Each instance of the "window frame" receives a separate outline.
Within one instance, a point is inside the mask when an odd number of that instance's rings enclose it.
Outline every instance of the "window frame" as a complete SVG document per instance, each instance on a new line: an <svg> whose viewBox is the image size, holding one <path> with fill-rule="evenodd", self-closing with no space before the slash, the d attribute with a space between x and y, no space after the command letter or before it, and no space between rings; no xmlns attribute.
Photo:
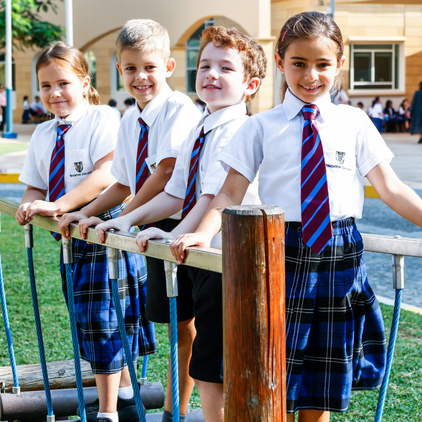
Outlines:
<svg viewBox="0 0 422 422"><path fill-rule="evenodd" d="M399 94L403 94L405 90L405 37L385 38L350 37L349 42L349 94L370 95ZM371 52L371 82L354 82L354 76L355 69L354 66L354 54L357 52ZM388 52L392 54L391 62L392 70L392 82L375 82L375 53L379 52ZM392 45L391 49L381 49L373 48L374 45ZM364 46L367 45L367 49L363 48L355 49L355 46ZM381 86L392 85L388 88L378 88L377 85ZM370 84L371 88L364 88Z"/></svg>
<svg viewBox="0 0 422 422"><path fill-rule="evenodd" d="M196 72L196 65L194 66L189 66L189 51L195 51L199 52L199 46L197 47L191 47L189 46L189 42L198 29L204 26L204 29L215 24L215 18L214 18L207 20L201 25L197 28L193 32L191 36L186 43L186 93L189 95L197 95L196 90L194 91L189 91L189 72L194 71Z"/></svg>

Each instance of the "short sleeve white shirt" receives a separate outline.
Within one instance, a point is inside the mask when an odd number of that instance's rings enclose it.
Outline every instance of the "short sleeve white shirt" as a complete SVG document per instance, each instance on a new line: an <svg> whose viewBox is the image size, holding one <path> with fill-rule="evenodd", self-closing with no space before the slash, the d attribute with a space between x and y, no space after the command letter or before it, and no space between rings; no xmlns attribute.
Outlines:
<svg viewBox="0 0 422 422"><path fill-rule="evenodd" d="M27 154L19 180L24 183L48 191L51 154L55 146L57 135L57 127L62 124L72 124L64 136L65 152L65 192L68 193L93 172L95 163L114 150L117 139L119 124L117 117L111 108L105 105L99 106L93 106L84 101L77 109L64 120L57 116L53 119L38 125L31 138Z"/></svg>
<svg viewBox="0 0 422 422"><path fill-rule="evenodd" d="M300 197L301 175L301 149L303 125L304 121L301 111L304 103L287 91L284 103L270 110L253 116L243 125L220 156L223 166L234 168L252 182L259 169L259 195L263 204L280 206L285 211L285 221L301 221L301 201ZM362 110L346 105L334 106L327 95L315 103L320 111L316 121L323 146L326 165L331 215L333 221L350 217L361 218L364 196L362 177L385 159L389 163L394 156L369 118Z"/></svg>
<svg viewBox="0 0 422 422"><path fill-rule="evenodd" d="M371 116L374 118L378 118L383 119L383 109L381 104L380 103L376 103L372 108L372 112Z"/></svg>
<svg viewBox="0 0 422 422"><path fill-rule="evenodd" d="M177 91L173 92L166 84L160 94L149 102L141 113L138 106L129 108L122 118L111 172L119 183L130 187L131 193L135 197L136 187L136 161L140 130L139 118L142 118L148 127L148 154L147 163L151 174L155 168L163 159L178 156L181 144L186 140L192 128L195 127L201 116L199 111L189 97Z"/></svg>
<svg viewBox="0 0 422 422"><path fill-rule="evenodd" d="M197 202L203 194L217 195L224 183L227 173L220 163L219 158L220 154L238 130L248 119L245 102L232 106L221 109L211 114L206 110L196 128L193 129L187 141L182 145L172 176L167 184L165 188L165 192L176 197L184 199L186 194L190 165L192 151L196 140L200 134L202 126L206 135L205 144L200 153L196 183L196 196ZM256 189L252 185L244 199L249 204L260 204ZM219 234L213 238L211 247L221 248L221 235Z"/></svg>

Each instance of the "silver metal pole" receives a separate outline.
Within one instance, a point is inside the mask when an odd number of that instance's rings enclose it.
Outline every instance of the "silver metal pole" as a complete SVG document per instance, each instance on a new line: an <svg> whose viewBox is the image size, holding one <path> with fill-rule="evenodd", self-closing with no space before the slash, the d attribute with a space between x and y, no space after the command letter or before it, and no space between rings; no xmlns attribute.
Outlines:
<svg viewBox="0 0 422 422"><path fill-rule="evenodd" d="M66 43L71 46L73 46L73 13L72 0L67 0L65 1L66 13Z"/></svg>
<svg viewBox="0 0 422 422"><path fill-rule="evenodd" d="M6 119L7 128L7 132L3 132L3 138L17 138L17 133L13 133L13 111L12 94L13 90L12 81L12 21L11 0L6 0L6 70L6 79L5 83L7 104L6 116L3 116L3 119Z"/></svg>

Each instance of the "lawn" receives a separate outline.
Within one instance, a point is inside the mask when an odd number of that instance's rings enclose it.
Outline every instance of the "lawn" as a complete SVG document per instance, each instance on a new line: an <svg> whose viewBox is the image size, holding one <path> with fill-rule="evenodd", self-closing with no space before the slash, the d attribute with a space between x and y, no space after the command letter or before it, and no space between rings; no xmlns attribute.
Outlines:
<svg viewBox="0 0 422 422"><path fill-rule="evenodd" d="M1 257L9 316L17 363L21 364L39 363L37 341L32 306L23 228L18 226L13 218L2 214L0 239ZM35 270L47 360L52 361L72 359L72 347L67 310L61 290L61 281L58 268L59 256L59 246L47 231L34 227L34 260ZM422 420L422 316L408 312L402 311L393 369L391 375L383 421L389 422ZM333 415L332 421L355 422L373 422L378 392L354 392L347 414ZM161 324L156 326L158 346L158 353L150 358L148 380L161 382L165 389L169 346L167 336L167 327ZM4 330L0 328L0 367L9 365L6 340ZM381 305L388 333L391 325L392 307ZM196 389L190 403L194 409L200 405L198 395Z"/></svg>
<svg viewBox="0 0 422 422"><path fill-rule="evenodd" d="M0 143L0 155L2 155L14 152L23 151L28 149L28 144L24 143L14 142L16 143Z"/></svg>

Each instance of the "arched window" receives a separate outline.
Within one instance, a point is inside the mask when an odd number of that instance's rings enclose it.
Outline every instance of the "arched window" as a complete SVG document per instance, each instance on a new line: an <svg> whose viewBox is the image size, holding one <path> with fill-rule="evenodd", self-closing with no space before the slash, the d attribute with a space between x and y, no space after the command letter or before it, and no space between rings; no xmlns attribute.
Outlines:
<svg viewBox="0 0 422 422"><path fill-rule="evenodd" d="M89 71L91 78L91 84L95 89L96 87L96 58L93 52L91 51L85 51L84 55L89 65Z"/></svg>
<svg viewBox="0 0 422 422"><path fill-rule="evenodd" d="M5 76L6 68L6 61L5 54L3 53L1 54L0 55L0 84L3 84L6 88L6 74ZM12 87L15 92L16 87L15 80L15 63L13 57L12 58Z"/></svg>
<svg viewBox="0 0 422 422"><path fill-rule="evenodd" d="M196 92L195 86L196 76L196 62L198 54L200 43L200 38L203 30L210 26L214 25L214 19L208 20L195 31L189 39L186 45L187 46L186 55L186 89L188 94L195 94Z"/></svg>

